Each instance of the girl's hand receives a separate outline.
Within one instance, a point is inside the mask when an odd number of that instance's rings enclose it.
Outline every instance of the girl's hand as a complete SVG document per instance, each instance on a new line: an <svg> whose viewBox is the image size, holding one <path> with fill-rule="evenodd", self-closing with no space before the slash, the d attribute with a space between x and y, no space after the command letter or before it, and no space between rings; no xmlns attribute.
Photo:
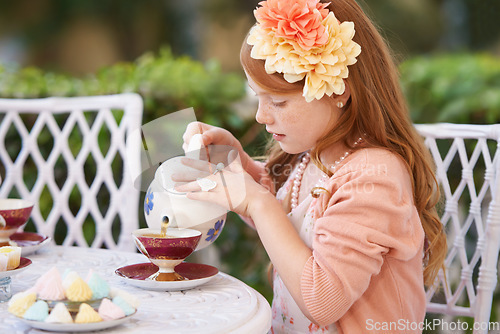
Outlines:
<svg viewBox="0 0 500 334"><path fill-rule="evenodd" d="M252 217L253 209L260 206L258 202L263 201L276 200L274 196L264 187L255 181L242 167L237 155L236 151L231 151L227 159L229 165L215 171L211 172L206 162L186 158L182 161L185 165L197 170L197 172L188 174L173 174L172 179L177 182L189 182L175 187L176 191L187 192L187 197L191 199L211 202L243 216ZM214 187L207 191L202 191L202 184L205 188L208 183L208 188Z"/></svg>
<svg viewBox="0 0 500 334"><path fill-rule="evenodd" d="M213 126L200 122L193 122L188 125L184 134L183 135L183 140L184 142L182 148L186 151L188 147L192 137L196 134L202 134L202 144L205 146L211 145L224 146L228 146L236 150L237 152L243 159L250 158L244 151L240 143L228 130L221 128ZM226 156L229 151L230 150L226 150ZM246 164L246 161L243 161L244 165Z"/></svg>
<svg viewBox="0 0 500 334"><path fill-rule="evenodd" d="M239 157L242 168L253 177L256 182L267 184L267 188L272 188L267 179L268 175L262 164L255 162L243 149L241 144L228 130L210 125L200 122L192 122L187 127L183 137L184 143L183 148L186 152L194 135L201 134L202 145L208 148L199 150L199 159L209 161L214 164L221 162L226 166L228 165L227 157L230 151L235 150Z"/></svg>

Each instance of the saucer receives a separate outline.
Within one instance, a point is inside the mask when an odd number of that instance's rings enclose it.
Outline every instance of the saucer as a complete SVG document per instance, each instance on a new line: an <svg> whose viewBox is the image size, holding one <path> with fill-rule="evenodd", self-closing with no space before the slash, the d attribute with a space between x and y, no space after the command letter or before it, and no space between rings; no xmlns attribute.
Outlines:
<svg viewBox="0 0 500 334"><path fill-rule="evenodd" d="M58 323L50 323L25 319L20 317L16 317L21 321L34 328L43 330L47 331L60 332L81 332L94 331L101 330L117 326L127 321L137 313L135 312L128 316L118 319L113 320L103 321L92 323L83 323L85 324L73 323L66 324Z"/></svg>
<svg viewBox="0 0 500 334"><path fill-rule="evenodd" d="M188 279L181 281L160 281L148 280L147 278L158 271L158 267L149 262L147 263L140 263L122 267L115 270L115 274L124 279L127 283L143 289L159 291L177 291L191 289L208 282L218 274L218 268L205 264L189 263L185 262L180 264L175 267L175 272Z"/></svg>
<svg viewBox="0 0 500 334"><path fill-rule="evenodd" d="M30 265L32 264L32 261L31 260L27 258L21 257L20 260L20 264L17 268L5 271L1 271L0 274L0 278L10 277L23 271Z"/></svg>
<svg viewBox="0 0 500 334"><path fill-rule="evenodd" d="M10 236L10 240L16 242L17 246L22 248L21 252L23 256L29 255L33 253L39 249L47 245L51 240L51 238L37 233L31 232L17 232Z"/></svg>

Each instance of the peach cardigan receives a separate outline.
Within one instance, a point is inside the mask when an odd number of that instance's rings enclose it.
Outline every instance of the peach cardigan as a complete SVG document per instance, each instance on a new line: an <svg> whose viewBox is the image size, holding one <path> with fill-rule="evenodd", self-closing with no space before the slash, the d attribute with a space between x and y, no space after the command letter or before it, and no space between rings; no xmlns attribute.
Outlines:
<svg viewBox="0 0 500 334"><path fill-rule="evenodd" d="M313 204L316 217L314 225L313 253L303 269L301 288L303 297L308 310L319 325L326 325L335 322L340 333L414 333L419 331L411 330L425 319L425 296L423 278L423 254L424 234L420 219L414 204L410 175L402 159L387 150L369 148L356 151L325 184L331 195L324 194Z"/></svg>
<svg viewBox="0 0 500 334"><path fill-rule="evenodd" d="M411 329L417 327L425 318L425 295L423 279L423 254L424 234L420 219L414 204L410 175L402 159L387 150L375 148L366 148L355 152L347 158L325 185L330 194L325 193L311 203L315 212L314 235L312 246L313 254L306 263L302 274L301 285L302 295L309 312L319 326L336 323L339 333L355 334L360 333L422 333ZM252 221L245 219L252 226Z"/></svg>

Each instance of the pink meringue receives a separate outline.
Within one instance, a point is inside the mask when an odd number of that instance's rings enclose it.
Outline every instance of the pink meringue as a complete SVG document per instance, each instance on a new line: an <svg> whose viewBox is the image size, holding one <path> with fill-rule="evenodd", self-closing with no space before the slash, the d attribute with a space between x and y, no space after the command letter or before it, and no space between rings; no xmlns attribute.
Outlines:
<svg viewBox="0 0 500 334"><path fill-rule="evenodd" d="M66 298L64 291L61 277L59 272L56 267L52 267L51 269L39 278L35 284L35 287L38 294L38 298L45 300L62 300Z"/></svg>
<svg viewBox="0 0 500 334"><path fill-rule="evenodd" d="M98 309L98 312L104 321L111 320L122 318L126 316L123 310L117 305L113 303L110 299L106 298L105 298L103 299L102 299L101 303Z"/></svg>

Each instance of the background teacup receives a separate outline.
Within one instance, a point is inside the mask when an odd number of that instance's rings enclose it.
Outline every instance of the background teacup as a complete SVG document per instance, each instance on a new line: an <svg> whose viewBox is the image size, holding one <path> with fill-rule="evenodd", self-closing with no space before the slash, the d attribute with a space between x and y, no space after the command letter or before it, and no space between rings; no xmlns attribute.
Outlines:
<svg viewBox="0 0 500 334"><path fill-rule="evenodd" d="M21 227L25 225L29 218L31 214L34 204L29 201L21 199L0 199L0 246L8 245L10 240L9 237L17 231Z"/></svg>

